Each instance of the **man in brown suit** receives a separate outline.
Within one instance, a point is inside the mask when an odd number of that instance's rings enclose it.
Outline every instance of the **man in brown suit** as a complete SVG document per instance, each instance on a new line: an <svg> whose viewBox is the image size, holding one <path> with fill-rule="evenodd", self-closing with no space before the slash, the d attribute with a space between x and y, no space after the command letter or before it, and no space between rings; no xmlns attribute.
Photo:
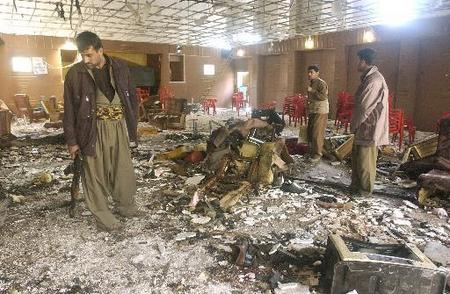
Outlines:
<svg viewBox="0 0 450 294"><path fill-rule="evenodd" d="M308 67L308 79L310 80L310 84L308 87L308 119L307 134L311 157L311 162L315 163L319 162L323 154L322 153L329 110L328 93L328 87L325 81L320 78L319 65L312 65Z"/></svg>
<svg viewBox="0 0 450 294"><path fill-rule="evenodd" d="M361 78L361 83L355 94L351 126L351 131L354 135L354 143L352 151L352 178L351 187L354 192L364 196L369 196L373 191L376 174L376 166L378 146L389 145L389 128L388 105L388 88L384 78L373 63L376 55L375 51L369 48L365 48L357 53L359 58L358 71L362 73Z"/></svg>
<svg viewBox="0 0 450 294"><path fill-rule="evenodd" d="M110 57L104 54L101 40L96 34L87 31L79 34L76 39L77 46L83 60L72 66L65 77L64 86L64 133L69 152L72 158L79 154L82 159L82 171L81 176L86 204L96 219L99 229L113 231L121 229L122 225L110 210L108 198L112 197L120 215L127 217L136 215L138 211L135 203L136 181L129 146L129 139L137 143L137 118L138 102L135 95L135 91L130 82L130 74L127 66L124 62Z"/></svg>

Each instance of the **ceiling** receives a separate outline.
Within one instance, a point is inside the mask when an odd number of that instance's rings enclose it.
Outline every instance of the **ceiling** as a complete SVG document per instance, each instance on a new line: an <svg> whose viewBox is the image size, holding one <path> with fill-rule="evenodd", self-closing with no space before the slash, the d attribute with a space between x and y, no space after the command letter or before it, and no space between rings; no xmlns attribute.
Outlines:
<svg viewBox="0 0 450 294"><path fill-rule="evenodd" d="M0 32L5 33L73 37L77 31L89 30L97 32L102 39L129 41L212 46L222 48L287 39L297 36L319 34L327 32L345 30L384 23L389 16L393 22L406 18L430 17L450 14L450 0L202 0L198 1L174 0L0 0ZM410 2L416 4L409 9ZM73 2L71 15L71 3Z"/></svg>

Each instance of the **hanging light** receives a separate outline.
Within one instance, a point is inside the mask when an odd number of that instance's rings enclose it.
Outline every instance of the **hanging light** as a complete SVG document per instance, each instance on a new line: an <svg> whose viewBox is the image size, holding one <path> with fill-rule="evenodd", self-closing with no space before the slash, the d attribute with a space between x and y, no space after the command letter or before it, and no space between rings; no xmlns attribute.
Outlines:
<svg viewBox="0 0 450 294"><path fill-rule="evenodd" d="M305 49L313 49L314 47L314 41L311 36L308 36L308 37L305 41L304 45Z"/></svg>
<svg viewBox="0 0 450 294"><path fill-rule="evenodd" d="M66 41L61 48L61 49L66 50L77 50L77 47L72 40L68 39Z"/></svg>
<svg viewBox="0 0 450 294"><path fill-rule="evenodd" d="M412 20L417 17L418 9L417 4L418 0L394 0L396 1L388 0L379 0L378 7L380 20L385 24L393 26L398 26Z"/></svg>
<svg viewBox="0 0 450 294"><path fill-rule="evenodd" d="M237 56L240 57L244 56L245 54L245 53L244 49L238 49L236 53Z"/></svg>
<svg viewBox="0 0 450 294"><path fill-rule="evenodd" d="M375 32L371 29L365 29L363 33L363 42L366 43L371 43L375 41L376 39Z"/></svg>

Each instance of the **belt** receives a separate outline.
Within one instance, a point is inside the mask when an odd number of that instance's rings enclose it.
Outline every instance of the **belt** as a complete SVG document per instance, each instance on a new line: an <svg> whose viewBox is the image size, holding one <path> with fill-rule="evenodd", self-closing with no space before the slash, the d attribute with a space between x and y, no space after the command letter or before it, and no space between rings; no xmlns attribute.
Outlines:
<svg viewBox="0 0 450 294"><path fill-rule="evenodd" d="M121 106L97 106L96 113L98 119L105 120L119 120L123 118L123 111Z"/></svg>

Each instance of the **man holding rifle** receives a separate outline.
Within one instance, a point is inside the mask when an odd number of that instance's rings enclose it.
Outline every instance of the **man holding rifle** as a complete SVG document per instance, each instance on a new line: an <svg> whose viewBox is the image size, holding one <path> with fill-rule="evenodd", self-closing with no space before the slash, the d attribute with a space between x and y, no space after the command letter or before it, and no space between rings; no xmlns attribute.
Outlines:
<svg viewBox="0 0 450 294"><path fill-rule="evenodd" d="M120 215L127 217L134 216L138 213L134 197L136 190L136 181L129 148L129 140L137 142L137 124L138 102L135 95L135 91L130 82L130 74L127 65L120 61L110 57L103 53L103 44L97 35L88 31L79 34L76 38L77 47L82 57L82 61L71 67L65 78L64 87L64 134L70 155L74 160L78 155L82 159L81 170L81 176L86 204L96 219L98 228L107 231L116 231L121 229L122 225L109 209L107 197L112 196Z"/></svg>

